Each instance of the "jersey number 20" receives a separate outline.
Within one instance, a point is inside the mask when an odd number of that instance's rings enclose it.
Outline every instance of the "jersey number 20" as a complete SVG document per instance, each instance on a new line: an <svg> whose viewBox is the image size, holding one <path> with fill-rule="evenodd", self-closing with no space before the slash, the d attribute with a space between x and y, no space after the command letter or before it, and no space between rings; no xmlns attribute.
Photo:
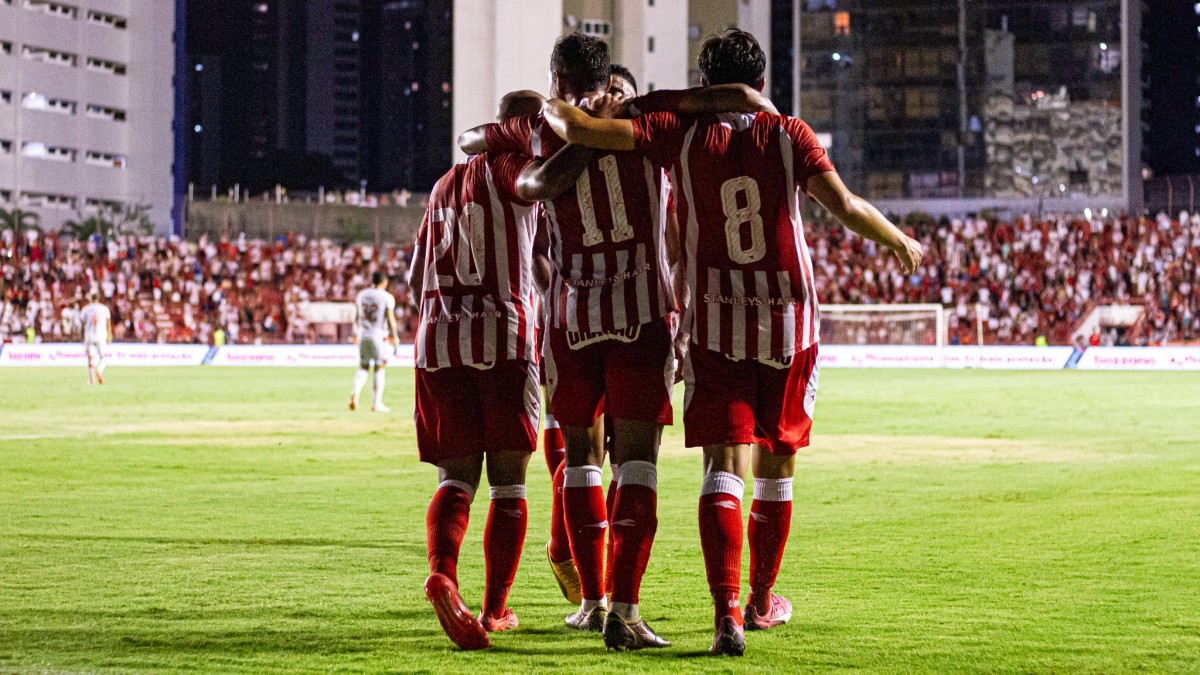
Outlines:
<svg viewBox="0 0 1200 675"><path fill-rule="evenodd" d="M726 217L725 230L728 250L731 260L739 264L750 264L762 259L766 251L763 220L761 216L761 198L759 189L755 180L745 175L727 180L722 184L721 191L723 210ZM749 247L745 246L743 231L749 225ZM744 195L745 206L739 206L739 193Z"/></svg>
<svg viewBox="0 0 1200 675"><path fill-rule="evenodd" d="M485 245L485 213L482 205L469 201L463 208L461 214L456 214L454 210L449 208L436 209L431 216L431 222L441 223L441 234L434 249L434 259L439 261L450 251L452 242L457 237L454 259L454 276L463 285L476 286L481 284L485 271L484 249ZM448 286L453 284L454 280L451 276L438 274L438 285Z"/></svg>

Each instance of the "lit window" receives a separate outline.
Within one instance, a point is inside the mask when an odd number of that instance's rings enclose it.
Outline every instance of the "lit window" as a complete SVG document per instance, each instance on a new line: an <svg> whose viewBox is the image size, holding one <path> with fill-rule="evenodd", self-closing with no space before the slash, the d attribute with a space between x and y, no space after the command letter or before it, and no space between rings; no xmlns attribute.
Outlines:
<svg viewBox="0 0 1200 675"><path fill-rule="evenodd" d="M73 162L75 158L75 150L59 146L51 146L41 142L27 142L22 145L22 155L26 157L61 162Z"/></svg>
<svg viewBox="0 0 1200 675"><path fill-rule="evenodd" d="M89 10L87 16L87 21L93 24L105 26L116 29L123 30L127 28L127 20L123 17L93 10Z"/></svg>
<svg viewBox="0 0 1200 675"><path fill-rule="evenodd" d="M88 118L99 119L111 121L124 122L126 119L126 113L124 110L93 104L88 104L85 113Z"/></svg>
<svg viewBox="0 0 1200 675"><path fill-rule="evenodd" d="M117 62L100 59L93 57L88 57L86 63L89 70L119 75L126 75L126 65Z"/></svg>
<svg viewBox="0 0 1200 675"><path fill-rule="evenodd" d="M22 45L22 57L28 60L54 64L54 65L73 66L77 63L77 56L73 54L29 45Z"/></svg>
<svg viewBox="0 0 1200 675"><path fill-rule="evenodd" d="M205 69L202 63L199 63L195 64L194 69L197 72L201 72Z"/></svg>
<svg viewBox="0 0 1200 675"><path fill-rule="evenodd" d="M269 5L266 3L260 3L255 6L255 10L257 13L264 14L268 13L269 9Z"/></svg>
<svg viewBox="0 0 1200 675"><path fill-rule="evenodd" d="M126 163L126 157L121 155L96 151L88 151L84 160L87 164L109 168L124 168Z"/></svg>

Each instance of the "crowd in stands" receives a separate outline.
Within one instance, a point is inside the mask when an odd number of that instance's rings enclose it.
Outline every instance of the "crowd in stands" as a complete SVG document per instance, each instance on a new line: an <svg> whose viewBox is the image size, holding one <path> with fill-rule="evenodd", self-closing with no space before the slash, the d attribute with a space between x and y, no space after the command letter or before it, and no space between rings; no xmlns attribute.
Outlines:
<svg viewBox="0 0 1200 675"><path fill-rule="evenodd" d="M327 240L317 241L298 236L267 242L244 239L184 241L177 238L127 236L78 240L34 232L17 234L9 230L0 233L0 271L3 295L0 311L0 341L63 341L80 339L79 312L90 289L96 289L113 314L114 339L118 341L212 343L218 332L229 343L301 343L327 340L308 324L302 308L308 302L351 300L367 284L373 271L383 270L396 281L391 290L397 295L401 333L410 336L415 330L415 315L410 309L405 284L412 245L376 248L363 245L343 247Z"/></svg>
<svg viewBox="0 0 1200 675"><path fill-rule="evenodd" d="M926 249L922 268L905 278L892 257L879 255L878 247L833 223L809 223L808 238L823 304L939 303L947 308L950 344L977 342L977 316L983 320L986 344L1070 344L1072 331L1086 311L1097 304L1115 303L1145 306L1144 319L1129 329L1108 329L1091 337L1092 344L1161 344L1200 339L1196 316L1200 308L1200 215L1148 219L1064 217L1038 219L1028 216L1011 221L947 220L908 223ZM79 339L79 313L89 289L96 288L113 313L116 341L212 343L219 330L230 343L315 342L336 339L306 324L305 302L351 300L378 268L393 277L402 337L411 339L416 327L404 281L411 258L411 243L402 242L378 248L291 236L274 241L221 240L126 236L73 240L52 233L0 231L0 341L66 341ZM887 339L865 334L860 340L876 343Z"/></svg>

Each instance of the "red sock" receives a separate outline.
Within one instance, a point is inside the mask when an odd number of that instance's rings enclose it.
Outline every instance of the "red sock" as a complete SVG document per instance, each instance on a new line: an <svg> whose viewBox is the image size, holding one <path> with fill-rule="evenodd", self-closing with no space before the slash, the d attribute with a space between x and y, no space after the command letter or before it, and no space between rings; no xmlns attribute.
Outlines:
<svg viewBox="0 0 1200 675"><path fill-rule="evenodd" d="M615 540L613 557L608 570L619 569L622 573L613 575L613 582L610 599L614 602L637 604L642 578L647 567L657 527L656 467L652 462L630 461L621 465L621 483L616 492L616 497L611 524L610 542Z"/></svg>
<svg viewBox="0 0 1200 675"><path fill-rule="evenodd" d="M602 567L604 548L604 537L608 524L605 509L604 495L601 486L601 472L599 466L567 467L564 472L564 504L571 551L579 574L583 599L588 600L600 600L603 594L602 583Z"/></svg>
<svg viewBox="0 0 1200 675"><path fill-rule="evenodd" d="M553 487L549 549L549 557L554 562L561 562L571 559L571 551L565 516L565 509L563 497L563 487L565 463L558 466L553 476Z"/></svg>
<svg viewBox="0 0 1200 675"><path fill-rule="evenodd" d="M502 618L507 599L519 562L525 538L528 516L525 485L510 485L506 486L494 486L490 489L491 501L483 542L485 562L485 591L483 603L483 614L495 618Z"/></svg>
<svg viewBox="0 0 1200 675"><path fill-rule="evenodd" d="M427 509L426 520L428 560L431 572L444 574L457 584L457 562L461 544L468 526L470 507L474 492L467 484L457 481L448 480L442 482L433 496Z"/></svg>
<svg viewBox="0 0 1200 675"><path fill-rule="evenodd" d="M752 503L748 533L750 548L750 577L751 601L758 605L756 609L764 612L769 610L770 592L777 578L784 550L790 531L792 511L792 478L782 479L755 479L755 498Z"/></svg>
<svg viewBox="0 0 1200 675"><path fill-rule="evenodd" d="M543 450L548 469L551 475L555 475L556 469L565 461L565 448L563 434L561 428L557 426L551 427L547 426L543 431ZM552 417L547 422L547 424L551 423Z"/></svg>
<svg viewBox="0 0 1200 675"><path fill-rule="evenodd" d="M732 616L739 626L744 623L739 602L743 533L741 499L744 489L744 481L733 474L722 472L714 472L705 475L699 505L699 519L701 542L710 590L714 601L715 622L719 623L723 617Z"/></svg>
<svg viewBox="0 0 1200 675"><path fill-rule="evenodd" d="M606 562L604 584L605 594L611 599L613 591L613 575L615 555L614 546L615 542L613 532L610 527L606 543L606 553L605 558ZM612 476L606 495L606 511L609 522L612 522L618 487L618 479L620 470L618 465L611 465Z"/></svg>

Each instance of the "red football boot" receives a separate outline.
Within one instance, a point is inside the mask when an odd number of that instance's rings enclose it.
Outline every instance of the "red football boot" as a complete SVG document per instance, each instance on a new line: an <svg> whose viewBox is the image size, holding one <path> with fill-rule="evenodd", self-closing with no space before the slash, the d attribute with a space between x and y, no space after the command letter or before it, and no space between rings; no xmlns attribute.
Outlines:
<svg viewBox="0 0 1200 675"><path fill-rule="evenodd" d="M456 584L443 574L434 573L426 581L424 586L426 598L433 606L443 630L452 641L463 650L476 650L490 648L490 641L483 626L472 614L461 598Z"/></svg>

